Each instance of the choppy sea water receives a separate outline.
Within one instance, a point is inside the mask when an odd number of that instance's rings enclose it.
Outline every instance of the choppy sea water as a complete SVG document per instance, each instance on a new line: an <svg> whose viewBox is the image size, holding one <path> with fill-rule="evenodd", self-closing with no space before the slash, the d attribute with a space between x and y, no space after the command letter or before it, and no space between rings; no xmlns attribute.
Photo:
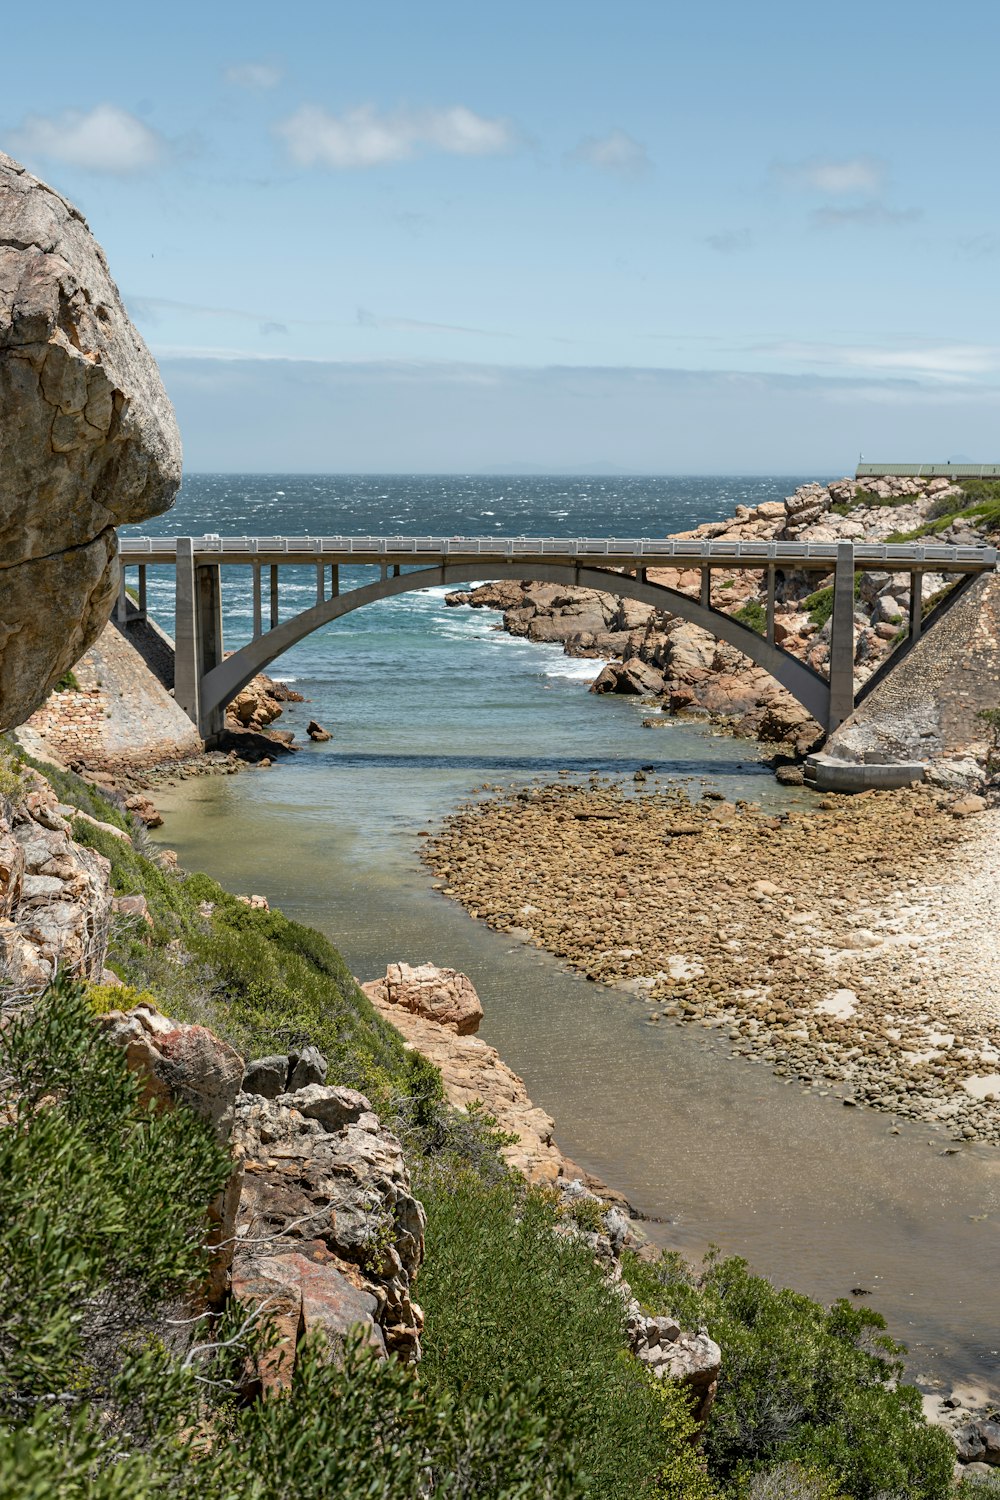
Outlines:
<svg viewBox="0 0 1000 1500"><path fill-rule="evenodd" d="M548 956L486 929L436 892L418 859L419 835L483 786L596 772L630 781L637 766L651 767L650 778L777 803L804 796L779 789L751 746L683 724L644 730L638 703L585 692L598 666L501 634L491 613L448 608L439 589L371 605L305 640L268 670L293 681L309 702L288 707L283 723L297 731L303 751L268 771L184 783L158 797L167 816L162 835L188 867L206 869L233 889L254 890L333 937L360 978L374 977L394 958L453 965L470 973L487 1007L483 1033L525 1078L534 1099L555 1115L559 1142L570 1155L627 1193L662 1240L698 1255L710 1242L747 1257L764 1273L827 1300L863 1285L911 1349L913 1374L932 1380L965 1378L1000 1390L1000 1334L993 1308L1000 1184L1000 1156L982 1147L944 1158L945 1137L911 1125L890 1137L888 1117L804 1095L755 1064L730 1061L725 1043L699 1030L649 1027L642 1003L567 974ZM790 492L800 479L345 478L341 476L192 476L174 509L152 525L161 533L282 534L391 533L660 536ZM242 644L252 628L247 572L223 570L226 647ZM315 601L315 574L282 569L282 618ZM150 576L150 603L167 630L172 628L172 578L165 570ZM331 744L311 745L303 734L311 716L333 731ZM342 591L370 575L342 570Z"/></svg>

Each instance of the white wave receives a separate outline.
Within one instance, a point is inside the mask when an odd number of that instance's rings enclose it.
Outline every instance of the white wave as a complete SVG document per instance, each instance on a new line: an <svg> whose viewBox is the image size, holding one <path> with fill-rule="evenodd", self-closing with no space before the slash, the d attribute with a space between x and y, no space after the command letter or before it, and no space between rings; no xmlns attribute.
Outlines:
<svg viewBox="0 0 1000 1500"><path fill-rule="evenodd" d="M582 682L592 682L599 675L605 664L603 659L595 659L563 657L556 661L550 661L541 668L541 674L548 677L559 678Z"/></svg>

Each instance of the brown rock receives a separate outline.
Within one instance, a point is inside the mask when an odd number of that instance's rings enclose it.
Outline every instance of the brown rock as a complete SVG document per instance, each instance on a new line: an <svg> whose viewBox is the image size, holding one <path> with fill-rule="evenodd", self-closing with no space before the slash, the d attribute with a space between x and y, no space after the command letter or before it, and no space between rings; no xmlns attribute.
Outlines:
<svg viewBox="0 0 1000 1500"><path fill-rule="evenodd" d="M453 1029L459 1036L477 1032L483 1014L482 1006L471 980L456 970L425 964L413 967L405 963L389 964L384 979L362 985L363 991L370 997L390 1007L396 1006Z"/></svg>
<svg viewBox="0 0 1000 1500"><path fill-rule="evenodd" d="M988 805L985 799L979 795L969 794L950 803L948 809L955 818L965 818L986 811Z"/></svg>
<svg viewBox="0 0 1000 1500"><path fill-rule="evenodd" d="M181 455L176 423L153 360L129 320L102 253L77 209L7 156L0 154L0 574L0 729L21 723L44 699L53 684L98 635L108 617L119 584L114 527L155 515L169 507L180 481Z"/></svg>
<svg viewBox="0 0 1000 1500"><path fill-rule="evenodd" d="M326 742L330 741L332 737L329 731L324 728L315 720L310 720L306 731L309 738L316 742Z"/></svg>

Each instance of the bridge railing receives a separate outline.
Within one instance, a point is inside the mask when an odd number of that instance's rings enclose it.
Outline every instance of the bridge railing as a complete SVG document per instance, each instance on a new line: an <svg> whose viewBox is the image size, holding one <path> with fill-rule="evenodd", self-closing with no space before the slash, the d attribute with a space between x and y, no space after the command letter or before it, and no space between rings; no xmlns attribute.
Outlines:
<svg viewBox="0 0 1000 1500"><path fill-rule="evenodd" d="M646 561L693 566L768 566L776 564L832 570L838 555L838 542L746 541L705 541L696 539L516 537L355 536L293 537L288 536L226 537L210 534L194 539L194 551L199 559L251 563L258 558L303 563L320 559L411 559L416 562L451 557L493 559L547 558L611 563L618 566ZM945 570L988 568L997 566L997 549L934 543L867 543L854 545L854 559L859 566L880 565L892 571L939 565ZM120 547L123 561L170 560L176 553L176 538L122 537Z"/></svg>

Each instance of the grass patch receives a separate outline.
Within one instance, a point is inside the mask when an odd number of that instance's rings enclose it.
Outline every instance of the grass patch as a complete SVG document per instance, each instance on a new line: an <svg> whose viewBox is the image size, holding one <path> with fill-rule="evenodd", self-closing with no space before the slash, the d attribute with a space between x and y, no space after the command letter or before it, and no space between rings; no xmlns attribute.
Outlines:
<svg viewBox="0 0 1000 1500"><path fill-rule="evenodd" d="M79 682L73 670L69 668L60 678L55 685L54 691L60 693L68 691L77 691L81 688Z"/></svg>

